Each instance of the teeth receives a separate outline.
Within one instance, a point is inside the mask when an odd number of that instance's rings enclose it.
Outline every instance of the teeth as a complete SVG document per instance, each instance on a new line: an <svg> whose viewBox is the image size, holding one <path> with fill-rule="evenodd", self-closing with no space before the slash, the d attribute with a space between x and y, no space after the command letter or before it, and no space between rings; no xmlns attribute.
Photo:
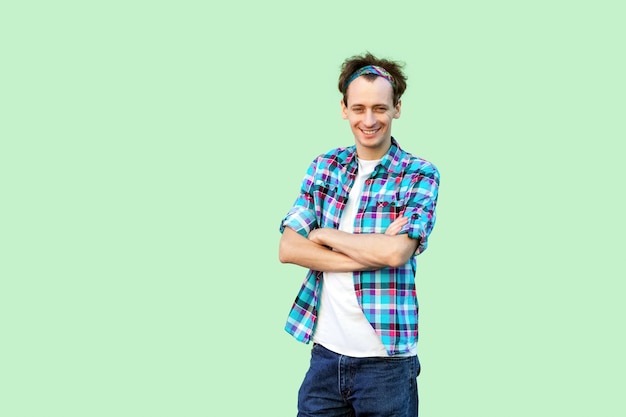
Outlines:
<svg viewBox="0 0 626 417"><path fill-rule="evenodd" d="M377 132L377 128L376 130L363 130L364 133L368 135L369 135L373 134Z"/></svg>

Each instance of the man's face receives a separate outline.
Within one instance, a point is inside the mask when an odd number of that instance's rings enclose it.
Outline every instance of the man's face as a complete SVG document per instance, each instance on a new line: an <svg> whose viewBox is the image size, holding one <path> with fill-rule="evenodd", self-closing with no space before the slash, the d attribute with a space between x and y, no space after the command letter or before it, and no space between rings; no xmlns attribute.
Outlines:
<svg viewBox="0 0 626 417"><path fill-rule="evenodd" d="M400 117L401 101L394 107L393 102L393 90L391 84L385 79L378 77L373 81L369 81L362 76L355 79L349 86L347 92L347 105L341 100L342 115L349 123L355 138L358 157L365 160L371 160L380 159L388 150L391 143L391 128L392 120Z"/></svg>

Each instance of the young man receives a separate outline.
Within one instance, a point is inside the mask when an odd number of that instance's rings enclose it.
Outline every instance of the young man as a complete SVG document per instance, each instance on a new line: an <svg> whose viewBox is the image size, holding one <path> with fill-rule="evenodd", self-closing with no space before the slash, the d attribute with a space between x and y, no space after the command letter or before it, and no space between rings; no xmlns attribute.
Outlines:
<svg viewBox="0 0 626 417"><path fill-rule="evenodd" d="M406 78L399 63L378 58L368 53L347 59L343 64L338 87L342 95L341 110L353 133L355 145L332 150L316 158L307 170L299 196L281 224L280 261L310 268L287 320L286 330L298 340L306 343L313 342L310 367L300 388L298 399L299 416L418 416L417 377L421 368L417 358L418 308L415 286L416 256L426 249L428 237L434 225L439 181L439 174L435 166L402 150L391 134L392 120L400 117L402 95L406 87Z"/></svg>

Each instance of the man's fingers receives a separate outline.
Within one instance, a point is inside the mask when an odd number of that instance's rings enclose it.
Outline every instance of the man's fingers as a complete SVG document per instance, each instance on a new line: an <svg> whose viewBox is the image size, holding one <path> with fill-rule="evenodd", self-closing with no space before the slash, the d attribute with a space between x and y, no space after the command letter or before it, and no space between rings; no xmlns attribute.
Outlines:
<svg viewBox="0 0 626 417"><path fill-rule="evenodd" d="M399 233L403 226L407 224L408 222L408 218L406 217L399 217L391 223L385 232L386 235L395 235Z"/></svg>

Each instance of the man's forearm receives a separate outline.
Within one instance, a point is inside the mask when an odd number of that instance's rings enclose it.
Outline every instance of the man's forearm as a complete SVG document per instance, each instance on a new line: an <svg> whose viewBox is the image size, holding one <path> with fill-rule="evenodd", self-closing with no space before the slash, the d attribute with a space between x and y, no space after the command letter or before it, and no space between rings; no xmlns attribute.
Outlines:
<svg viewBox="0 0 626 417"><path fill-rule="evenodd" d="M415 251L417 246L417 241L408 237L406 234L397 235L377 234L353 234L329 228L323 228L312 231L309 237L310 240L321 245L327 246L346 255L355 261L371 269L378 269L386 267L398 267L405 264Z"/></svg>
<svg viewBox="0 0 626 417"><path fill-rule="evenodd" d="M370 265L361 263L346 254L340 253L320 244L314 242L300 235L292 229L286 227L280 240L279 255L279 260L283 263L291 263L317 271L328 272L348 272L377 269Z"/></svg>

